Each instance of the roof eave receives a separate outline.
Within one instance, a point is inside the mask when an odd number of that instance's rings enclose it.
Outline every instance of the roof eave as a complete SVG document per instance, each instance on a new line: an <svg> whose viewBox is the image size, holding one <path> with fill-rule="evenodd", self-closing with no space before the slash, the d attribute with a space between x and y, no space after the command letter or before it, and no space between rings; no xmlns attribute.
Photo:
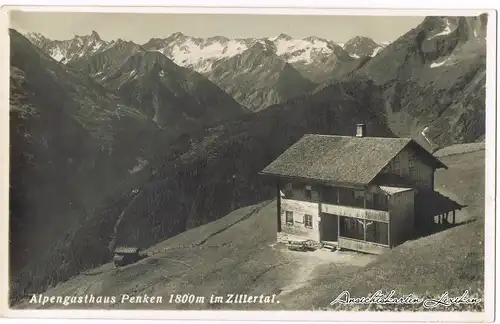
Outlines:
<svg viewBox="0 0 500 324"><path fill-rule="evenodd" d="M437 162L436 165L437 163L436 169L446 169L447 171L448 167L436 157Z"/></svg>
<svg viewBox="0 0 500 324"><path fill-rule="evenodd" d="M440 159L423 147L417 142L415 140L411 139L410 143L418 147L422 150L427 153L427 155L433 159L435 163L435 169L448 169L448 168Z"/></svg>

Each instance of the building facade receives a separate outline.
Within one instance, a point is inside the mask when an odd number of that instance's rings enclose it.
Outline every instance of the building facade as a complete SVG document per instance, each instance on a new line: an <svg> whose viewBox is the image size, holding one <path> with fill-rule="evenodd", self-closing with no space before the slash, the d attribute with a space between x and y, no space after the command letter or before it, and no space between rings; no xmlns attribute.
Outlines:
<svg viewBox="0 0 500 324"><path fill-rule="evenodd" d="M434 189L434 171L439 168L447 168L444 164L411 139L365 137L365 125L357 125L356 136L306 135L265 168L261 174L274 178L277 195L277 224L279 241L292 241L309 240L336 245L341 248L379 254L413 237L420 218L427 219L444 213L453 212L461 206L444 197L434 210L426 211L427 215L416 215L415 206L421 196L429 200L429 191L436 194L432 196L440 196Z"/></svg>

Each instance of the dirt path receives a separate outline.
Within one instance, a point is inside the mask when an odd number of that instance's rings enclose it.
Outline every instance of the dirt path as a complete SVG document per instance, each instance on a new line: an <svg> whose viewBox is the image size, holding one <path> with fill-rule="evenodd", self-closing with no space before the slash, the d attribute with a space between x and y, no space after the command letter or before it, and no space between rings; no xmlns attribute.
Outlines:
<svg viewBox="0 0 500 324"><path fill-rule="evenodd" d="M306 285L309 281L314 279L318 273L323 269L323 266L329 266L333 267L337 266L350 266L363 267L374 261L377 257L377 256L347 251L337 251L333 252L328 250L324 250L320 249L315 251L303 252L290 251L285 249L280 251L290 257L295 259L293 270L293 279L290 284L283 287L279 297L282 297L290 294Z"/></svg>

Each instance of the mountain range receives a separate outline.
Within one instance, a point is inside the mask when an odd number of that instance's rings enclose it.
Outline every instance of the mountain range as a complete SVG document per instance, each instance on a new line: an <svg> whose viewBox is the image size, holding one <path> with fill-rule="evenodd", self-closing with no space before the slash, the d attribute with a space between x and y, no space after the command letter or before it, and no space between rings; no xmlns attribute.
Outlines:
<svg viewBox="0 0 500 324"><path fill-rule="evenodd" d="M362 56L373 56L390 42L377 43L368 37L355 37L344 43L337 43L331 40L313 36L302 39L297 39L285 34L266 38L240 38L232 39L222 36L216 36L205 38L187 36L180 32L176 32L165 38L152 38L141 46L150 51L158 51L170 58L178 65L190 68L203 74L209 72L214 66L215 62L229 59L247 50L257 43L268 43L277 55L290 64L305 65L315 64L325 60L331 55L340 56L342 60L347 60L346 55L356 59ZM120 39L113 41L103 41L95 30L89 35L77 36L69 40L51 40L36 32L26 33L25 36L55 59L63 63L67 63L86 55L101 51L117 42L124 42Z"/></svg>
<svg viewBox="0 0 500 324"><path fill-rule="evenodd" d="M216 220L234 209L272 198L275 190L256 174L305 133L353 135L355 123L366 122L369 136L410 136L432 151L456 143L483 141L485 132L485 16L473 17L428 17L420 24L386 46L377 46L362 36L342 45L314 37L297 41L284 34L272 38L231 40L223 37L200 39L176 33L165 39L154 38L142 45L122 40L104 42L94 33L67 41L53 41L36 34L24 36L11 29L11 95L10 99L11 129L11 237L17 238L10 246L13 273L11 302L15 302L27 293L42 292L48 287L109 260L112 247L118 244L131 244L146 247L197 226Z"/></svg>
<svg viewBox="0 0 500 324"><path fill-rule="evenodd" d="M232 39L220 36L205 38L191 37L177 32L164 39L154 37L142 45L119 39L115 41L104 42L94 30L89 36L75 36L72 40L52 41L39 34L30 33L26 36L58 61L81 68L91 73L94 69L102 78L107 77L102 65L111 62L115 65L124 57L139 50L143 50L161 53L180 66L192 69L204 75L229 94L239 103L252 111L262 110L271 105L285 101L294 96L311 91L317 84L333 77L341 77L356 70L367 60L363 58L373 56L385 46L377 43L366 37L355 37L345 44L350 51L345 50L335 42L317 37L308 37L304 39L295 39L285 34L268 38L254 38Z"/></svg>

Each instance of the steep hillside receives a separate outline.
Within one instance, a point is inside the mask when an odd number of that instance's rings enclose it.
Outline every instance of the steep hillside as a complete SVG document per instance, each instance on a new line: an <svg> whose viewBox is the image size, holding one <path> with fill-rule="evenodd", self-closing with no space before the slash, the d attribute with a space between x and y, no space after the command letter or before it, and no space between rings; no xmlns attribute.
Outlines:
<svg viewBox="0 0 500 324"><path fill-rule="evenodd" d="M75 68L93 77L98 82L103 80L113 69L122 64L131 56L143 50L140 46L132 42L119 39L118 40L109 44L101 50L95 53L89 53L89 54L76 59L68 63L69 67Z"/></svg>
<svg viewBox="0 0 500 324"><path fill-rule="evenodd" d="M227 60L216 63L211 71L208 75L209 79L215 83L235 98L235 100L253 111L259 111L271 105L283 102L293 97L307 92L313 89L314 84L307 79L294 68L275 54L272 43L268 42L258 43L242 53Z"/></svg>
<svg viewBox="0 0 500 324"><path fill-rule="evenodd" d="M154 52L141 51L127 58L125 62L108 73L101 82L106 88L116 91L130 105L136 107L147 116L160 125L183 129L187 124L210 123L239 116L249 111L239 105L239 104L222 90L197 72L178 66L160 53Z"/></svg>
<svg viewBox="0 0 500 324"><path fill-rule="evenodd" d="M407 242L380 256L374 256L349 252L292 252L273 244L276 242L275 201L268 201L236 210L218 220L185 232L162 242L146 250L151 256L135 264L116 270L109 263L80 275L47 291L47 296L72 296L76 295L115 296L120 299L121 294L163 296L163 304L70 304L66 308L145 309L175 309L324 310L424 310L420 304L403 309L390 305L374 308L370 306L332 306L328 305L343 291L348 289L354 297L366 296L378 289L395 289L398 296L413 293L420 297L436 297L448 291L451 296L459 296L468 288L473 296L481 298L484 290L484 151L476 151L442 158L450 169L438 172L436 179L437 189L458 199L469 206L459 214L461 222L472 222L426 237ZM215 304L209 302L212 294L224 296L228 294L269 295L276 294L277 304ZM192 294L205 298L191 303L169 303L170 294ZM61 305L29 305L26 300L18 308L61 308ZM484 304L474 305L460 305L459 310L481 310ZM451 311L449 308L438 307L432 311Z"/></svg>
<svg viewBox="0 0 500 324"><path fill-rule="evenodd" d="M150 180L124 185L95 209L84 224L67 232L49 252L42 256L30 271L19 277L12 299L16 299L29 292L41 292L48 286L66 279L109 258L108 244L131 244L146 247L189 229L217 219L238 207L252 204L272 197L275 191L256 175L260 170L305 133L320 133L353 134L355 121L367 122L370 135L391 136L384 122L378 118L383 105L381 98L374 96L377 92L371 82L351 82L334 85L313 96L305 96L225 124L210 128L203 132L189 135L190 149L180 156L169 161L155 172ZM68 266L60 267L61 262L67 262ZM167 158L169 151L161 152Z"/></svg>
<svg viewBox="0 0 500 324"><path fill-rule="evenodd" d="M14 30L10 30L11 52L10 83L10 179L10 241L11 269L14 277L29 264L33 264L59 237L61 233L85 221L95 205L125 176L133 176L140 169L154 168L159 147L167 146L167 140L172 135L160 129L153 123L149 122L145 115L126 105L114 94L109 92L88 77L71 70L54 60Z"/></svg>
<svg viewBox="0 0 500 324"><path fill-rule="evenodd" d="M486 52L485 40L487 15L476 17L428 17L419 25L389 45L360 69L361 74L368 75L379 85L385 89L386 107L388 119L392 130L398 135L419 137L421 142L433 150L447 145L481 140L485 132L485 90L486 68L485 64Z"/></svg>
<svg viewBox="0 0 500 324"><path fill-rule="evenodd" d="M137 109L149 119L161 126L171 129L182 130L239 116L250 111L240 105L226 93L203 76L192 70L178 66L160 52L150 52L131 42L117 41L101 52L82 58L69 65L93 76L95 80L107 89L116 93L129 105Z"/></svg>

